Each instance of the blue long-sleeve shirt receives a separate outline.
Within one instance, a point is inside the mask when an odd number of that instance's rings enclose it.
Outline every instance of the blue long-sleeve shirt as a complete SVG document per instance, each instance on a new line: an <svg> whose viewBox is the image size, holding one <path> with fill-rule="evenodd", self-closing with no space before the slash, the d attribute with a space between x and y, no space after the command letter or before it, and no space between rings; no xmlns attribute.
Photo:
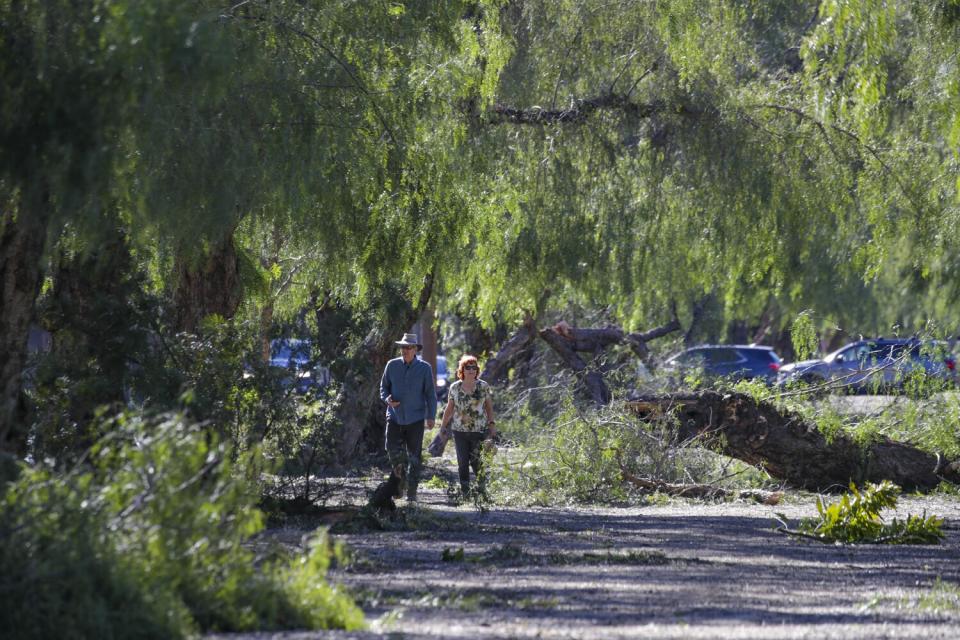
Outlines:
<svg viewBox="0 0 960 640"><path fill-rule="evenodd" d="M385 367L380 386L380 397L385 403L388 396L401 404L395 408L387 406L387 418L401 425L411 424L423 420L435 420L437 411L437 400L434 375L431 365L416 357L410 364L405 363L402 356L389 361Z"/></svg>

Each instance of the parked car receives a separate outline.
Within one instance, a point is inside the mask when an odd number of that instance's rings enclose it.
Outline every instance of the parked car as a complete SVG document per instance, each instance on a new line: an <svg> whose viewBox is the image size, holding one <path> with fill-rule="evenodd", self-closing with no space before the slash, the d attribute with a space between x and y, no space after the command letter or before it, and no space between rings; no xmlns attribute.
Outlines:
<svg viewBox="0 0 960 640"><path fill-rule="evenodd" d="M957 380L956 357L949 352L949 346L946 342L911 338L878 338L857 340L820 359L813 359L784 365L780 369L777 383L782 385L797 381L815 384L831 381L839 388L860 393L882 392L903 389L905 384L919 373L932 377L941 384L955 385Z"/></svg>
<svg viewBox="0 0 960 640"><path fill-rule="evenodd" d="M316 363L312 356L311 344L309 340L289 338L271 340L270 367L279 373L285 384L294 384L298 392L305 393L321 389L330 383L331 379L329 369Z"/></svg>
<svg viewBox="0 0 960 640"><path fill-rule="evenodd" d="M726 378L733 381L757 379L770 383L775 382L782 360L772 347L752 345L701 345L684 350L665 361L664 367L667 371L684 372L701 371L707 378Z"/></svg>
<svg viewBox="0 0 960 640"><path fill-rule="evenodd" d="M436 389L438 402L443 403L447 402L448 390L448 377L447 362L445 356L437 355L436 362Z"/></svg>

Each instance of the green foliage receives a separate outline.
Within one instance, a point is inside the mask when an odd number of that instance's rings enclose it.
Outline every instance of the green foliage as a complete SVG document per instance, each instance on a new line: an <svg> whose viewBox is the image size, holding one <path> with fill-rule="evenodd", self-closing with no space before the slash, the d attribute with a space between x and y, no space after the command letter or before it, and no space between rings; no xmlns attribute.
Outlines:
<svg viewBox="0 0 960 640"><path fill-rule="evenodd" d="M886 480L878 484L870 484L861 491L851 482L849 493L843 495L837 502L827 503L819 496L817 500L818 518L807 518L800 521L796 532L791 531L784 523L783 530L789 533L798 533L825 543L912 544L936 544L944 537L942 530L943 519L933 516L908 515L906 520L893 519L890 523L884 523L880 514L882 510L896 507L900 488Z"/></svg>
<svg viewBox="0 0 960 640"><path fill-rule="evenodd" d="M559 502L606 502L626 499L626 492L622 484L617 455L620 448L620 434L618 429L602 418L594 420L580 414L569 402L550 427L543 425L540 435L527 443L528 449L519 453L520 459L515 466L496 470L492 475L495 488L506 489L512 499L528 499L540 504L555 504Z"/></svg>
<svg viewBox="0 0 960 640"><path fill-rule="evenodd" d="M258 447L267 459L275 461L280 473L264 491L274 496L310 503L325 496L327 486L314 478L325 468L334 463L341 424L336 412L342 400L340 386L337 382L302 393L298 391L293 372L269 366L259 355L260 337L257 324L209 317L204 324L200 335L181 334L169 343L174 361L166 363L168 377L179 380L180 402L195 419L204 421L213 430L233 444L238 452ZM187 365L178 370L179 362Z"/></svg>
<svg viewBox="0 0 960 640"><path fill-rule="evenodd" d="M797 315L791 327L790 333L793 349L797 360L805 360L811 358L818 350L818 344L816 332L812 319L812 312L808 310Z"/></svg>
<svg viewBox="0 0 960 640"><path fill-rule="evenodd" d="M421 483L421 486L432 489L448 489L448 484L441 476L437 475L432 475L429 479Z"/></svg>
<svg viewBox="0 0 960 640"><path fill-rule="evenodd" d="M908 603L911 609L915 607L927 612L942 613L955 613L960 612L960 585L954 582L946 581L938 577L932 586L918 597L915 602Z"/></svg>
<svg viewBox="0 0 960 640"><path fill-rule="evenodd" d="M33 458L54 460L65 467L97 438L97 433L89 428L93 420L106 407L116 407L128 399L137 378L151 359L150 338L161 303L145 290L145 274L132 252L128 235L120 227L116 212L101 215L100 221L106 228L102 234L102 245L85 251L76 233L61 238L57 248L54 273L37 302L37 318L51 333L51 350L33 355L28 396L32 406L30 447Z"/></svg>
<svg viewBox="0 0 960 640"><path fill-rule="evenodd" d="M445 562L462 562L465 560L465 556L463 547L457 547L455 550L448 547L441 552L441 560Z"/></svg>
<svg viewBox="0 0 960 640"><path fill-rule="evenodd" d="M935 454L954 458L960 454L960 398L954 393L932 395L928 398L912 399L890 404L877 418L881 432L892 439L910 442L923 449Z"/></svg>
<svg viewBox="0 0 960 640"><path fill-rule="evenodd" d="M150 421L136 416L120 416L90 452L89 464L61 477L40 469L25 469L18 481L6 488L1 507L0 581L8 604L0 614L0 624L6 629L18 629L18 637L184 637L196 631L295 628L359 628L363 616L346 597L328 585L324 576L335 551L323 536L314 540L302 556L264 560L260 565L245 543L262 528L262 517L255 507L255 487L245 477L262 471L253 453L238 457L207 432L173 415Z"/></svg>
<svg viewBox="0 0 960 640"><path fill-rule="evenodd" d="M839 434L845 433L845 420L838 412L828 409L816 415L815 420L818 430L824 437L826 444L832 443Z"/></svg>
<svg viewBox="0 0 960 640"><path fill-rule="evenodd" d="M491 469L491 491L498 500L514 503L529 503L554 506L569 503L618 503L638 498L641 491L633 486L627 478L634 477L672 483L694 482L723 484L726 478L738 476L737 483L751 483L759 480L759 472L749 473L750 468L731 461L691 443L679 443L674 418L668 415L641 422L627 407L615 405L603 410L579 410L569 400L553 421L542 422L537 435L528 435L525 441L514 450L506 450L499 455ZM505 433L512 433L509 422L501 420Z"/></svg>
<svg viewBox="0 0 960 640"><path fill-rule="evenodd" d="M420 292L429 273L437 307L469 309L487 326L513 323L526 311L605 307L608 318L635 329L660 321L675 300L685 322L707 297L723 322L769 317L774 330L794 321L795 349L808 354L815 330L834 324L868 332L921 324L930 316L952 322L959 263L951 239L957 237L958 27L952 3L892 3L881 0L641 3L624 0L600 3L546 1L374 3L251 1L225 7L209 1L0 1L0 116L0 196L23 216L43 217L50 239L87 251L96 246L106 210L130 233L130 252L155 279L148 285L126 275L109 294L122 299L135 289L169 290L172 267L230 235L237 244L250 299L241 312L268 335L272 313L289 321L334 299L347 330L333 331L331 369L346 386L377 375L358 346ZM182 397L194 415L243 446L264 441L289 458L335 431L328 418L339 397L306 404L274 392L263 375L245 383L243 359L256 351L252 330L207 326L198 337L163 338L158 370L131 377L96 345L42 380L36 446L58 458L97 437L84 427L100 405L122 398L117 379L129 384L135 401L170 405ZM562 434L575 458L585 457L590 438ZM85 328L99 328L104 305L83 310ZM91 352L101 378L77 374ZM574 492L586 496L597 483L586 480ZM526 120L510 119L503 106L528 114ZM925 388L911 379L907 387L919 398ZM517 426L540 430L539 416Z"/></svg>
<svg viewBox="0 0 960 640"><path fill-rule="evenodd" d="M67 469L102 434L107 423L98 417L124 403L154 411L182 410L233 445L236 453L258 446L267 458L276 460L282 472L268 489L271 493L308 501L324 497L324 484L311 479L334 460L340 425L336 415L341 399L337 383L302 394L291 381L292 372L268 366L259 353L261 337L259 323L208 316L198 334L171 334L166 326L146 318L158 302L149 296L128 291L128 279L137 279L117 264L112 283L101 271L100 261L121 256L119 252L101 252L82 257L60 273L77 274L58 282L44 299L44 318L54 330L55 350L37 358L29 396L34 406L30 456ZM121 288L130 295L112 296L113 288ZM86 282L84 274L100 287Z"/></svg>

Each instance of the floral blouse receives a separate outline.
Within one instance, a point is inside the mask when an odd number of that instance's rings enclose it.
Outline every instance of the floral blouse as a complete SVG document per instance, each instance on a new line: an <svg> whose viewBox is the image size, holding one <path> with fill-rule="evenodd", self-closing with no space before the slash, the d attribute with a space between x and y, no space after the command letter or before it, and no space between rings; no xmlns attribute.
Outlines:
<svg viewBox="0 0 960 640"><path fill-rule="evenodd" d="M491 388L484 380L477 380L473 393L468 394L462 387L462 381L458 381L452 384L448 391L449 397L453 402L454 411L451 423L453 431L482 433L486 431L487 416L484 410L484 401L491 396Z"/></svg>

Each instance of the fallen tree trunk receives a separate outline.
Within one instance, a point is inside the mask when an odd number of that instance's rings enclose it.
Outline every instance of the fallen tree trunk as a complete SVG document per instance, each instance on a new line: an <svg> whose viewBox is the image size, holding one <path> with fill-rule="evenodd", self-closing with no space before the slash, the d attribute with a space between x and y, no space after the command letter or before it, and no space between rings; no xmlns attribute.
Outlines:
<svg viewBox="0 0 960 640"><path fill-rule="evenodd" d="M907 444L883 437L871 443L862 445L839 433L828 441L816 427L797 414L781 412L770 403L759 402L743 394L721 394L710 390L695 394L647 396L631 402L631 406L642 418L651 419L668 415L676 416L679 441L698 440L701 444L725 455L736 458L765 470L771 475L794 487L817 491L845 490L850 482L860 483L890 480L907 491L926 491L935 489L943 480L960 485L960 461L950 461Z"/></svg>
<svg viewBox="0 0 960 640"><path fill-rule="evenodd" d="M577 353L578 342L576 338L569 338L565 336L555 327L542 329L539 334L542 339L550 345L568 367L572 369L582 380L587 388L594 403L599 406L610 404L611 394L604 381L602 373L597 368L589 368L587 364ZM604 330L587 330L581 329L576 331L582 335L589 331L598 350L603 348L601 341L607 338ZM588 346L593 344L584 338L579 346ZM585 351L589 349L580 349Z"/></svg>
<svg viewBox="0 0 960 640"><path fill-rule="evenodd" d="M531 347L537 336L537 331L533 318L528 315L525 319L522 327L509 339L503 345L496 355L488 360L480 377L492 384L504 378L509 367L515 362Z"/></svg>

